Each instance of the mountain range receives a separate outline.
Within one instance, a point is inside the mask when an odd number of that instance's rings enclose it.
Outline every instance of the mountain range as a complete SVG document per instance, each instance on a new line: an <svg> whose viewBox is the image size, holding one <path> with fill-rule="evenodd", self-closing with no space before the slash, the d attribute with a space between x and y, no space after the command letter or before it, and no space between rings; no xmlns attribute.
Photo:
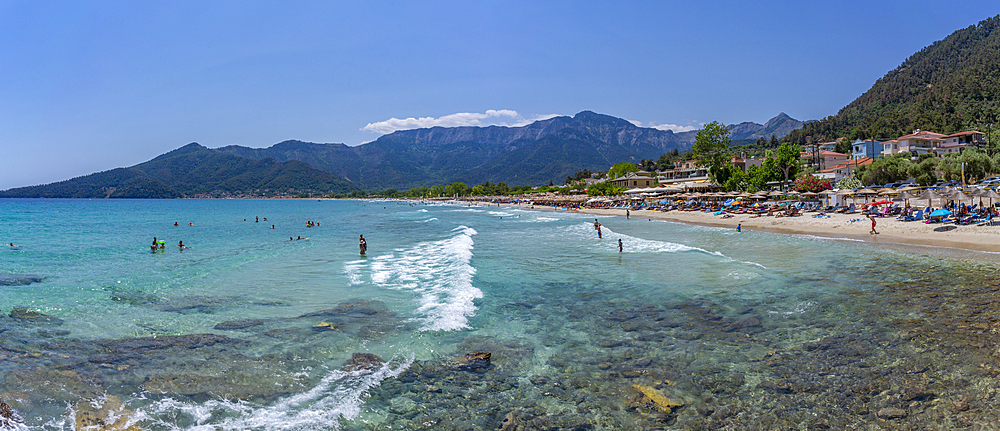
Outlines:
<svg viewBox="0 0 1000 431"><path fill-rule="evenodd" d="M329 193L348 193L359 188L349 182L333 174L316 169L301 161L276 161L272 159L251 159L234 156L209 149L196 143L192 143L132 167L114 169L45 185L16 188L0 192L0 197L17 198L170 198L187 197L215 192L230 194L245 192L253 192L257 195L293 193L304 189Z"/></svg>
<svg viewBox="0 0 1000 431"><path fill-rule="evenodd" d="M584 110L573 116L559 116L518 127L439 127L398 131L359 146L313 143L290 140L265 148L234 146L211 149L193 143L136 166L115 169L51 184L0 191L0 197L73 197L164 198L192 196L214 192L259 194L263 190L287 194L297 190L342 194L357 190L408 189L414 187L464 182L470 184L505 182L515 185L538 185L561 179L583 169L601 171L618 162L654 159L674 149L686 152L693 144L696 131L677 133L667 130L639 127L626 120ZM785 131L803 124L782 113L765 124L747 123L732 126L735 139Z"/></svg>

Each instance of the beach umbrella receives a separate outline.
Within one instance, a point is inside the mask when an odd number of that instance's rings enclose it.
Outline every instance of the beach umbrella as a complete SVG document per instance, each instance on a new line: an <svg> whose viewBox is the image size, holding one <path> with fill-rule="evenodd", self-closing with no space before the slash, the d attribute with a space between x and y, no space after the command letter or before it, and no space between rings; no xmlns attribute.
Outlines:
<svg viewBox="0 0 1000 431"><path fill-rule="evenodd" d="M899 192L891 188L884 188L879 190L877 194L880 195L889 195L894 194Z"/></svg>
<svg viewBox="0 0 1000 431"><path fill-rule="evenodd" d="M918 196L914 195L907 191L905 191L901 193L901 194L897 196L897 198L907 200L912 199L916 199L917 197Z"/></svg>
<svg viewBox="0 0 1000 431"><path fill-rule="evenodd" d="M943 197L942 195L937 192L929 189L924 191L916 198L921 199L928 199L928 207L931 207L931 199L939 199Z"/></svg>
<svg viewBox="0 0 1000 431"><path fill-rule="evenodd" d="M984 189L983 194L980 196L990 198L990 205L992 208L993 204L993 199L996 198L1000 198L1000 194L995 191L991 189Z"/></svg>
<svg viewBox="0 0 1000 431"><path fill-rule="evenodd" d="M909 187L905 187L895 190L898 192L920 191L921 189L920 187L910 186Z"/></svg>
<svg viewBox="0 0 1000 431"><path fill-rule="evenodd" d="M948 215L952 213L948 210L944 209L938 209L929 214L929 217L947 216Z"/></svg>
<svg viewBox="0 0 1000 431"><path fill-rule="evenodd" d="M952 188L945 191L945 196L950 199L957 200L972 200L972 198L964 193L960 189Z"/></svg>

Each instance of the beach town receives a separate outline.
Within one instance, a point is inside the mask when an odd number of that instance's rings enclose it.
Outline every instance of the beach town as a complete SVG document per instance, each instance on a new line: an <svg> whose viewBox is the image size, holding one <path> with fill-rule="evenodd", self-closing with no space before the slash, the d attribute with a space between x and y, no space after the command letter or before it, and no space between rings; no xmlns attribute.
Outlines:
<svg viewBox="0 0 1000 431"><path fill-rule="evenodd" d="M843 179L852 177L859 166L869 165L877 158L908 152L916 157L923 154L943 157L983 145L985 141L983 132L969 131L948 135L919 131L885 142L857 140L852 145L853 153L849 155L832 151L835 142L821 143L807 147L801 155L803 165L813 165L815 176L829 181L831 188L817 192L796 190L774 183L772 189L755 192L724 191L711 181L708 171L694 160L676 162L674 168L654 173L639 170L619 177L593 181L609 181L625 191L617 196L598 196L546 193L518 196L484 196L462 198L471 202L484 202L577 211L605 216L623 216L753 230L848 238L874 242L912 244L981 251L1000 252L1000 222L998 215L1000 177L988 177L976 183L964 184L940 180L928 186L907 182L849 188L835 188ZM742 170L763 163L763 159L732 157L732 164Z"/></svg>

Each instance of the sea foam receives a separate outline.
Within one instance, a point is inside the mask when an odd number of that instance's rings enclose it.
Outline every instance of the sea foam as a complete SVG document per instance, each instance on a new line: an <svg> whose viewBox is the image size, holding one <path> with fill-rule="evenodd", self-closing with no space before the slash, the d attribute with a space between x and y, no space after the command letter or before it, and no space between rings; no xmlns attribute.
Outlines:
<svg viewBox="0 0 1000 431"><path fill-rule="evenodd" d="M476 271L471 264L474 245L472 237L478 233L472 228L461 226L453 230L452 236L440 240L423 242L409 248L396 250L392 253L373 258L365 268L360 261L350 262L345 265L345 273L353 284L361 284L367 280L379 287L412 292L418 295L419 307L413 312L418 316L413 319L419 323L422 331L447 331L469 328L468 320L476 311L474 300L483 296L483 292L471 284Z"/></svg>

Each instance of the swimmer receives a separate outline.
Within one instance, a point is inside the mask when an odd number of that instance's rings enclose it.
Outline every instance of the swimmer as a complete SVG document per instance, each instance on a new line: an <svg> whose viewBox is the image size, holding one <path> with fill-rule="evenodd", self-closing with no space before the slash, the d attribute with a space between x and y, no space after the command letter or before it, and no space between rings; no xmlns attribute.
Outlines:
<svg viewBox="0 0 1000 431"><path fill-rule="evenodd" d="M737 232L741 232L741 223L738 223L736 230Z"/></svg>
<svg viewBox="0 0 1000 431"><path fill-rule="evenodd" d="M618 242L619 253L623 252L623 246L622 239L619 239Z"/></svg>
<svg viewBox="0 0 1000 431"><path fill-rule="evenodd" d="M272 224L271 229L275 229L275 225L273 225Z"/></svg>
<svg viewBox="0 0 1000 431"><path fill-rule="evenodd" d="M192 224L194 223L189 223L189 226L193 226L191 227L196 226Z"/></svg>
<svg viewBox="0 0 1000 431"><path fill-rule="evenodd" d="M259 222L259 216L258 216L256 217L255 218L255 222Z"/></svg>
<svg viewBox="0 0 1000 431"><path fill-rule="evenodd" d="M175 221L174 226L178 226L178 222Z"/></svg>
<svg viewBox="0 0 1000 431"><path fill-rule="evenodd" d="M360 253L361 255L365 255L367 250L367 243L363 235L360 235L359 243Z"/></svg>
<svg viewBox="0 0 1000 431"><path fill-rule="evenodd" d="M16 247L12 242L8 245L11 247Z"/></svg>
<svg viewBox="0 0 1000 431"><path fill-rule="evenodd" d="M178 249L184 250L182 249L187 249L188 247L184 245L182 241L179 241L178 247L180 248Z"/></svg>
<svg viewBox="0 0 1000 431"><path fill-rule="evenodd" d="M299 236L295 239L297 240L301 240L302 239L301 236Z"/></svg>

